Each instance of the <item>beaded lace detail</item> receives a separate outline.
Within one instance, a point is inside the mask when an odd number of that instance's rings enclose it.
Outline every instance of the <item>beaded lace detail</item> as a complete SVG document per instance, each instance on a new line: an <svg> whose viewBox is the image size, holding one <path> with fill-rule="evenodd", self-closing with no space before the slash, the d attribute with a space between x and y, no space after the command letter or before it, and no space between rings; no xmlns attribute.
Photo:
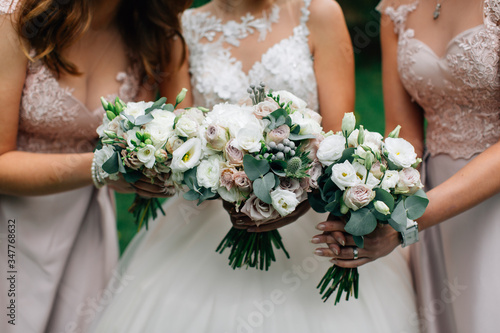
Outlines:
<svg viewBox="0 0 500 333"><path fill-rule="evenodd" d="M392 19L399 37L398 56L398 68L402 82L409 93L418 104L423 107L428 124L426 139L426 145L431 155L447 154L455 158L468 158L483 151L500 139L500 8L500 3L496 0L484 0L484 24L464 31L450 41L445 55L440 58L424 43L415 38L414 29L406 29L406 20L408 15L418 7L418 1L395 8L391 6L382 9Z"/></svg>
<svg viewBox="0 0 500 333"><path fill-rule="evenodd" d="M62 88L50 70L39 61L29 64L21 101L20 112L20 118L18 134L18 150L45 153L74 153L89 152L94 149L97 138L96 129L102 122L104 112L101 107L94 110L90 110L72 95L72 89ZM121 83L119 93L105 97L110 101L119 96L125 101L132 101L136 96L139 89L139 80L131 68L127 73L122 72L117 75L117 81Z"/></svg>
<svg viewBox="0 0 500 333"><path fill-rule="evenodd" d="M0 0L0 14L10 14L14 12L17 7L19 0Z"/></svg>
<svg viewBox="0 0 500 333"><path fill-rule="evenodd" d="M256 19L250 14L243 16L239 22L231 21L224 23L218 18L207 12L201 12L194 10L187 10L183 15L183 32L190 51L189 63L192 80L194 103L211 108L215 104L226 102L235 103L248 95L246 91L249 85L265 82L267 86L275 90L289 90L306 101L311 109L318 110L317 86L313 65L313 61L308 42L309 31L306 24L309 16L308 8L311 0L304 0L301 12L300 24L294 28L291 36L282 40L271 47L261 56L261 60L254 63L247 75L242 68L242 63L231 54L231 47L237 47L250 34L259 33L259 41L263 41L268 34L272 32L273 25L279 24L280 16L280 7L274 4L269 13L264 13L262 18ZM223 43L229 44L227 48Z"/></svg>

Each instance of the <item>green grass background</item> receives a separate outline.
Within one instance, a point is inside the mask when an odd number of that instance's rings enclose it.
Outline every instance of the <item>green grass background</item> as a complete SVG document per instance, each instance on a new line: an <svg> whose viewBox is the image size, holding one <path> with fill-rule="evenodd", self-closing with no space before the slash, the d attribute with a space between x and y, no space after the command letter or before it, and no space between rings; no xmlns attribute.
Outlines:
<svg viewBox="0 0 500 333"><path fill-rule="evenodd" d="M378 0L360 0L356 1L342 0L338 0L343 8L346 18L356 50L356 105L355 110L358 123L364 125L368 130L377 131L383 134L385 118L383 112L383 101L381 79L381 73L378 37L369 38L369 42L363 43L363 47L356 48L356 42L361 34L362 35L377 23L376 13L374 15L373 8L377 5ZM124 250L137 231L132 215L128 212L128 208L133 200L133 195L116 193L117 223L119 241L121 253ZM199 6L206 2L206 0L195 0L192 6Z"/></svg>

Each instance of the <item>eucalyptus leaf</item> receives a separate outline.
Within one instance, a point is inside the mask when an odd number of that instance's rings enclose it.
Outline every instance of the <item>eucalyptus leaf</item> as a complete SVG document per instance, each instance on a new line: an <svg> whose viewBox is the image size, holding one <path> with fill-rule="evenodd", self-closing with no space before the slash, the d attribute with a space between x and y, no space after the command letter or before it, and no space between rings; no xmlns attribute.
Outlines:
<svg viewBox="0 0 500 333"><path fill-rule="evenodd" d="M109 159L102 165L102 169L109 174L114 174L118 172L119 171L118 158L118 153L115 151Z"/></svg>
<svg viewBox="0 0 500 333"><path fill-rule="evenodd" d="M195 167L195 168L187 170L184 174L184 182L189 189L193 190L197 190L198 186L196 178L197 171L197 167Z"/></svg>
<svg viewBox="0 0 500 333"><path fill-rule="evenodd" d="M142 173L137 171L132 171L134 172L128 172L123 174L123 176L124 180L128 183L133 183L137 182L141 177L142 179Z"/></svg>
<svg viewBox="0 0 500 333"><path fill-rule="evenodd" d="M189 200L187 201L192 201L199 200L200 196L200 193L197 192L192 189L183 194L184 199Z"/></svg>
<svg viewBox="0 0 500 333"><path fill-rule="evenodd" d="M326 202L321 199L321 194L317 191L312 192L308 193L308 201L310 205L313 210L319 213L326 213L325 206L326 206Z"/></svg>
<svg viewBox="0 0 500 333"><path fill-rule="evenodd" d="M150 122L154 119L153 115L149 113L149 114L144 115L140 116L136 119L135 124L137 126L141 126Z"/></svg>
<svg viewBox="0 0 500 333"><path fill-rule="evenodd" d="M169 103L170 104L166 104L161 108L166 111L173 112L175 109L173 105Z"/></svg>
<svg viewBox="0 0 500 333"><path fill-rule="evenodd" d="M407 213L408 219L415 220L421 217L424 213L429 202L428 198L423 190L419 190L413 195L405 199L405 206Z"/></svg>
<svg viewBox="0 0 500 333"><path fill-rule="evenodd" d="M365 208L360 209L352 212L349 220L345 227L345 231L354 236L363 236L368 234L375 230L377 223L375 216L371 213L369 209Z"/></svg>
<svg viewBox="0 0 500 333"><path fill-rule="evenodd" d="M131 123L129 124L135 125L135 120L134 116L123 113L121 114Z"/></svg>
<svg viewBox="0 0 500 333"><path fill-rule="evenodd" d="M400 224L391 218L388 221L389 225L391 225L396 231L401 232L405 231L406 229L406 221L404 225Z"/></svg>
<svg viewBox="0 0 500 333"><path fill-rule="evenodd" d="M124 166L123 162L121 158L120 153L116 152L117 163L118 167L120 173L125 174L126 174L126 170Z"/></svg>
<svg viewBox="0 0 500 333"><path fill-rule="evenodd" d="M355 243L358 248L364 248L364 237L362 236L353 236L353 239Z"/></svg>
<svg viewBox="0 0 500 333"><path fill-rule="evenodd" d="M391 218L389 221L389 224L394 227L393 224L394 223L395 223L401 227L405 227L403 228L406 229L407 220L407 216L405 207L404 200L401 200L395 207L393 213L391 214ZM394 222L391 224L391 220Z"/></svg>
<svg viewBox="0 0 500 333"><path fill-rule="evenodd" d="M273 173L278 176L283 177L287 176L285 170L287 166L287 162L280 160L277 161L273 161L270 163L270 167Z"/></svg>
<svg viewBox="0 0 500 333"><path fill-rule="evenodd" d="M266 160L258 160L250 155L245 155L243 159L244 171L251 181L253 181L263 176L269 172L270 168L269 162Z"/></svg>
<svg viewBox="0 0 500 333"><path fill-rule="evenodd" d="M272 199L270 195L271 190L272 190L275 185L275 178L273 173L269 173L264 176L264 177L256 179L253 183L253 186L254 192L257 197L264 202L268 204L272 204Z"/></svg>
<svg viewBox="0 0 500 333"><path fill-rule="evenodd" d="M316 137L315 135L309 134L305 134L303 135L290 133L289 138L290 140L297 141L309 139L315 139Z"/></svg>
<svg viewBox="0 0 500 333"><path fill-rule="evenodd" d="M146 115L153 111L153 110L158 109L162 109L162 107L165 103L167 100L167 98L163 97L162 97L155 102L154 102L152 106L146 109L145 112Z"/></svg>
<svg viewBox="0 0 500 333"><path fill-rule="evenodd" d="M385 190L380 188L373 189L375 190L376 195L374 200L379 200L384 202L389 208L391 212L394 210L395 203L394 198L390 193Z"/></svg>
<svg viewBox="0 0 500 333"><path fill-rule="evenodd" d="M211 191L210 189L203 187L202 189L201 187L200 196L197 205L199 205L205 201L205 200L209 200L215 197L217 194Z"/></svg>

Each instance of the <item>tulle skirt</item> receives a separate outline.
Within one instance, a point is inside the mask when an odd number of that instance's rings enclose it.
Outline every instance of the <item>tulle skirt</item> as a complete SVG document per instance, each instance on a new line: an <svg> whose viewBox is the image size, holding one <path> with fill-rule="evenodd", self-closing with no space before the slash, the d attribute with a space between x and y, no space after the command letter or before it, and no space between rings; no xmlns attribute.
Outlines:
<svg viewBox="0 0 500 333"><path fill-rule="evenodd" d="M117 288L96 321L92 331L105 333L148 332L211 332L215 333L236 332L285 332L290 333L319 332L418 332L418 326L414 293L407 259L403 252L396 250L391 255L360 268L360 297L334 306L333 300L323 303L316 287L321 278L332 263L313 254L315 245L310 243L312 236L319 233L315 228L316 223L326 220L326 216L310 211L296 222L279 230L292 259L287 259L281 251L277 251L277 261L273 263L269 271L246 269L233 270L228 264L228 253L219 254L214 251L231 226L229 218L220 201L210 201L198 206L181 198L172 198L166 203L166 216L150 224L149 230L142 230L131 243L120 263L118 278L111 282Z"/></svg>

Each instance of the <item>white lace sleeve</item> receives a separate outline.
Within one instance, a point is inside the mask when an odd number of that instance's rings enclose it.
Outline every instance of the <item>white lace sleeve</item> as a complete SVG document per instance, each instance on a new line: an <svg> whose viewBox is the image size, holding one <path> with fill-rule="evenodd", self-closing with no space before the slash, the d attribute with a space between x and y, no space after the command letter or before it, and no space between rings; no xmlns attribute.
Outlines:
<svg viewBox="0 0 500 333"><path fill-rule="evenodd" d="M381 0L378 5L377 4L376 10L383 14L385 14L386 9L389 8L396 9L403 5L410 5L418 2L418 0Z"/></svg>
<svg viewBox="0 0 500 333"><path fill-rule="evenodd" d="M19 0L0 0L0 15L5 14L10 14L14 12L17 7Z"/></svg>

